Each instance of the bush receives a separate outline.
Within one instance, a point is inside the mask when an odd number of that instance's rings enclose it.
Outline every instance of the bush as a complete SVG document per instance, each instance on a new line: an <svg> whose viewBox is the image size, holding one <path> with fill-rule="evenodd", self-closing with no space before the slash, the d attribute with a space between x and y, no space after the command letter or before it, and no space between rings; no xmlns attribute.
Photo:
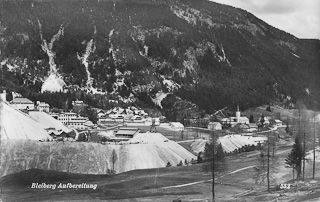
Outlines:
<svg viewBox="0 0 320 202"><path fill-rule="evenodd" d="M183 164L182 160L176 165L178 166L182 166Z"/></svg>
<svg viewBox="0 0 320 202"><path fill-rule="evenodd" d="M189 163L186 158L184 163L186 166L190 164Z"/></svg>
<svg viewBox="0 0 320 202"><path fill-rule="evenodd" d="M169 161L166 166L167 167L171 167L171 163Z"/></svg>

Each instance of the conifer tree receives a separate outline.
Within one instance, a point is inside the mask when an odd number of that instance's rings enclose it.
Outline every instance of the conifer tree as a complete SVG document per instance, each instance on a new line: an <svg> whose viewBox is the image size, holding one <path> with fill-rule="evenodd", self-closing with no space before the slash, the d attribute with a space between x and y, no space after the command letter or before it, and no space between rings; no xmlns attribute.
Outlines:
<svg viewBox="0 0 320 202"><path fill-rule="evenodd" d="M289 167L293 169L293 173L295 169L297 172L297 179L300 178L301 174L302 160L304 155L303 154L303 150L300 138L299 136L296 136L294 145L291 147L293 147L291 151L288 155L286 159L285 158L285 162L288 166L286 167Z"/></svg>
<svg viewBox="0 0 320 202"><path fill-rule="evenodd" d="M118 158L117 154L114 148L111 155L111 159L113 168L113 172L115 172L115 164Z"/></svg>

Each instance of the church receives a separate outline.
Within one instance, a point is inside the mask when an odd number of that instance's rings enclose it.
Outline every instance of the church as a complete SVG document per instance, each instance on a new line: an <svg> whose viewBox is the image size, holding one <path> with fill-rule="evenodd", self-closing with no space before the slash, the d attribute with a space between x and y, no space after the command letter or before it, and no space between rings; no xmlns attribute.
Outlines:
<svg viewBox="0 0 320 202"><path fill-rule="evenodd" d="M232 125L230 126L232 127L238 124L249 124L249 119L247 117L243 116L241 116L241 113L239 109L239 104L237 107L236 115L235 117L223 118L221 121L221 122L223 125L228 124Z"/></svg>

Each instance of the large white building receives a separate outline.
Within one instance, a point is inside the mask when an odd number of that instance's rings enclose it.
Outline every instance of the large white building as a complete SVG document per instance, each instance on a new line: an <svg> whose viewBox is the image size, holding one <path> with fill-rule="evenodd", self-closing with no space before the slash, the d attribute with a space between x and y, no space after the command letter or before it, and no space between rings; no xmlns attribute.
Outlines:
<svg viewBox="0 0 320 202"><path fill-rule="evenodd" d="M59 115L58 120L62 122L64 124L70 128L76 128L74 129L84 130L86 129L88 125L92 125L92 122L86 117L84 117L78 116L76 113L70 112L66 113L63 113Z"/></svg>
<svg viewBox="0 0 320 202"><path fill-rule="evenodd" d="M28 99L26 98L15 98L11 101L10 102L11 106L15 108L15 109L22 110L34 110L35 108L34 103Z"/></svg>

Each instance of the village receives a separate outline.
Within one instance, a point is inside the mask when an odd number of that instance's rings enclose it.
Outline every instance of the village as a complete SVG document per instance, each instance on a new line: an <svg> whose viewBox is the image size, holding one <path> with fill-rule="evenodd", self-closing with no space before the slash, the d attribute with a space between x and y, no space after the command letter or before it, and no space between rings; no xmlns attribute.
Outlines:
<svg viewBox="0 0 320 202"><path fill-rule="evenodd" d="M276 186L279 191L280 183L290 179L290 169L286 168L284 160L292 145L293 140L288 131L288 117L293 115L276 106L271 107L276 113L269 112L270 105L263 108L241 112L238 105L232 116L227 116L222 109L213 114L214 118L190 119L179 122L170 122L163 116L155 117L148 114L145 110L132 106L126 108L116 107L106 110L95 108L96 122L92 121L88 117L79 115L88 105L81 100L72 101L73 109L69 111L53 109L47 103L40 101L33 102L29 99L17 96L10 101L6 101L6 92L1 93L1 136L2 150L11 154L1 158L1 176L9 176L15 173L38 169L59 172L100 175L99 174L114 175L137 170L156 169L175 167L203 168L205 159L204 153L207 145L213 138L217 138L228 161L228 174L221 175L216 180L227 183L229 175L237 176L231 181L243 179L251 172L257 173L256 160L264 151L269 144L270 138L274 143L270 151L277 154L279 159L276 164L279 170L274 175L279 177L272 180L272 186ZM243 184L252 184L254 179L261 184L251 191L264 189L265 181L250 177ZM196 183L206 182L211 176L207 174L201 177L203 171L196 171L194 179L207 179ZM219 197L230 196L226 192L217 188ZM307 161L312 161L313 155L310 150L306 156ZM309 173L311 167L308 162L307 169ZM177 179L173 184L183 183ZM112 183L118 183L117 178ZM238 168L231 171L230 168ZM185 172L186 168L180 170Z"/></svg>
<svg viewBox="0 0 320 202"><path fill-rule="evenodd" d="M227 135L234 134L249 135L253 133L260 134L270 130L274 130L278 127L285 127L280 119L274 119L263 115L263 122L261 122L261 117L255 121L250 119L254 117L242 116L238 106L234 116L229 117L223 116L216 121L210 121L210 118L199 120L206 122L205 127L200 127L195 124L190 124L190 122L199 121L195 119L187 120L188 126L184 125L179 122L168 122L164 116L156 117L150 117L145 111L134 106L126 108L117 107L107 110L93 108L96 120L96 124L87 117L79 115L88 105L81 100L72 101L73 110L67 112L62 110L53 110L48 103L38 101L35 103L28 99L19 96L14 98L9 102L5 101L6 97L5 90L2 94L2 100L7 103L9 107L15 110L19 110L20 114L28 115L32 119L39 123L49 136L41 139L40 135L36 139L40 141L52 140L61 141L78 141L83 139L88 141L88 137L99 143L98 136L103 140L107 140L110 142L117 142L126 141L141 132L154 132L164 130L170 131L175 134L172 138L183 140L200 138L203 139L210 139L211 135L211 131L221 131L222 134ZM98 137L92 137L93 134ZM229 151L231 149L224 148Z"/></svg>

